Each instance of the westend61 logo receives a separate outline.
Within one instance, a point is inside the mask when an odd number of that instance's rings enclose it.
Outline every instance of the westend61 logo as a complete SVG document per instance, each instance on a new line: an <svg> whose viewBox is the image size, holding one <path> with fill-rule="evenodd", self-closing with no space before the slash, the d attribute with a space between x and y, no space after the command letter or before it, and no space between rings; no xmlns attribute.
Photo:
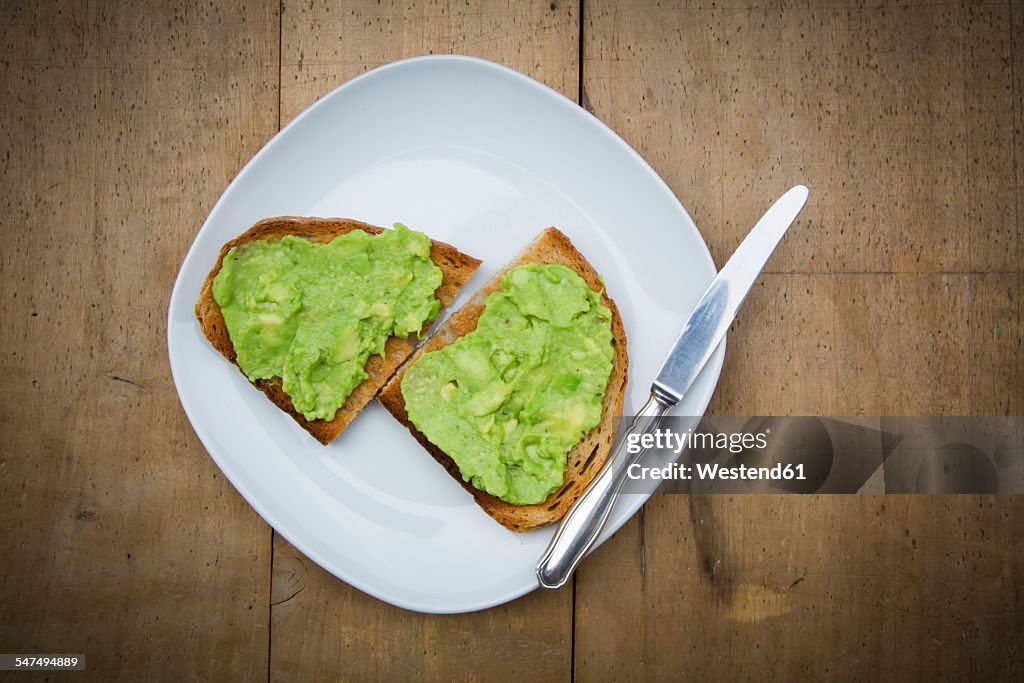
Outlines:
<svg viewBox="0 0 1024 683"><path fill-rule="evenodd" d="M753 417L709 416L665 418L659 428L648 433L624 435L623 450L611 466L627 468L623 493L679 492L687 493L1024 493L1024 418L1017 416L989 417L817 417ZM620 429L627 430L632 421L624 418Z"/></svg>
<svg viewBox="0 0 1024 683"><path fill-rule="evenodd" d="M792 480L805 481L806 477L803 463L794 465L778 463L770 467L751 467L744 465L725 467L715 463L695 463L692 467L678 463L671 463L661 467L651 467L633 463L627 467L627 476L632 480L670 480L687 481L695 479L705 481L764 480L785 481Z"/></svg>

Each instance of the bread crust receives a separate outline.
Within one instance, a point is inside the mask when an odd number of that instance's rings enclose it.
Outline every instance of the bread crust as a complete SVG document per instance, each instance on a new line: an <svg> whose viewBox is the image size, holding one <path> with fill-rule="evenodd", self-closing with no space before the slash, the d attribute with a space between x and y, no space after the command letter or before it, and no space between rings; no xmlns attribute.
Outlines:
<svg viewBox="0 0 1024 683"><path fill-rule="evenodd" d="M437 462L473 496L476 503L495 520L512 531L525 532L561 519L578 499L603 466L615 440L628 378L628 360L626 334L618 308L605 291L597 273L565 235L554 227L549 227L486 284L421 346L388 382L377 398L394 417L404 425ZM592 290L601 294L603 302L611 311L614 355L612 371L603 401L601 422L569 451L564 484L541 503L530 505L514 505L476 488L464 480L455 461L425 437L409 420L400 386L405 371L424 353L438 349L474 330L484 309L484 301L489 294L501 288L501 278L511 269L527 263L554 263L566 265L583 277Z"/></svg>
<svg viewBox="0 0 1024 683"><path fill-rule="evenodd" d="M384 228L349 219L283 216L261 220L244 233L225 244L221 249L217 260L202 286L195 311L201 330L214 348L241 370L220 308L213 296L213 279L220 271L225 257L230 250L241 244L262 240L278 240L289 234L321 243L330 242L336 237L357 229L378 235ZM365 367L368 377L354 389L332 420L306 420L294 407L289 396L283 391L281 378L263 379L251 382L277 406L288 414L304 429L324 445L333 441L376 394L394 372L414 351L415 337L405 338L391 337L386 341L384 355L371 355ZM443 281L435 293L442 308L450 304L481 263L478 259L461 252L449 244L432 240L430 258L442 271Z"/></svg>

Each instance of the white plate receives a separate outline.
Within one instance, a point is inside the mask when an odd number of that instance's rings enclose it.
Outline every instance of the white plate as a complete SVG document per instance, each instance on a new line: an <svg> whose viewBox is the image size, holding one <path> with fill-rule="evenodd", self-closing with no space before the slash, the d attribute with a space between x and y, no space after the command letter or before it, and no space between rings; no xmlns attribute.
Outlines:
<svg viewBox="0 0 1024 683"><path fill-rule="evenodd" d="M511 533L492 521L384 409L374 401L331 446L322 447L261 395L205 341L192 311L202 283L221 246L261 218L280 215L343 216L387 226L398 220L485 261L456 306L549 224L561 228L604 276L608 291L621 309L629 341L630 382L625 411L637 409L648 396L649 384L685 319L716 272L708 250L686 211L655 172L610 129L562 95L506 67L469 57L439 56L412 59L384 66L346 83L305 111L268 143L237 176L214 207L185 258L171 296L168 324L169 361L182 405L201 441L234 486L277 531L315 562L351 585L394 605L425 612L465 612L500 604L535 589L534 567L553 532L551 528L524 534ZM679 414L702 415L720 373L724 348L719 349L678 410ZM631 494L613 512L605 538L621 526L647 498Z"/></svg>

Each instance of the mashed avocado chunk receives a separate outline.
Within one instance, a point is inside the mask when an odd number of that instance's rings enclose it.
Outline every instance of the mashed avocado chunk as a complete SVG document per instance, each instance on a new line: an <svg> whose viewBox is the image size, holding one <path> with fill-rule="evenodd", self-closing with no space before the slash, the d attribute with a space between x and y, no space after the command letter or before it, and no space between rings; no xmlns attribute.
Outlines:
<svg viewBox="0 0 1024 683"><path fill-rule="evenodd" d="M476 329L439 350L423 354L407 371L400 385L410 421L433 443L455 460L465 481L516 506L541 502L562 485L568 453L601 419L603 399L613 366L611 314L600 298L574 270L558 264L529 264L513 269L502 278L502 288L488 296Z"/></svg>
<svg viewBox="0 0 1024 683"><path fill-rule="evenodd" d="M213 293L223 315L240 367L251 380L279 377L294 406L308 420L331 420L357 385L368 377L364 367L370 355L383 353L385 342L391 336L403 337L420 332L424 324L435 317L440 306L433 293L442 281L442 272L430 259L430 239L397 223L394 229L375 235L356 229L323 244L290 235L276 241L262 240L239 245L228 254L213 282Z"/></svg>

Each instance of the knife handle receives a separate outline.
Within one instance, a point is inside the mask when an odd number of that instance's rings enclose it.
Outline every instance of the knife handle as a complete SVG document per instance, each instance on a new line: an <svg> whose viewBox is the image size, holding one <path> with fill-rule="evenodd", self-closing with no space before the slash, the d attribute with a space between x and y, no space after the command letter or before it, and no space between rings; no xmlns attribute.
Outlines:
<svg viewBox="0 0 1024 683"><path fill-rule="evenodd" d="M626 446L631 435L641 435L656 430L666 414L675 404L653 392L650 398L633 420L627 431L621 436L609 461L563 519L536 569L536 576L541 586L550 589L559 588L565 584L594 543L606 523L619 491L624 483L630 465L642 458L647 448L635 454L628 453Z"/></svg>

